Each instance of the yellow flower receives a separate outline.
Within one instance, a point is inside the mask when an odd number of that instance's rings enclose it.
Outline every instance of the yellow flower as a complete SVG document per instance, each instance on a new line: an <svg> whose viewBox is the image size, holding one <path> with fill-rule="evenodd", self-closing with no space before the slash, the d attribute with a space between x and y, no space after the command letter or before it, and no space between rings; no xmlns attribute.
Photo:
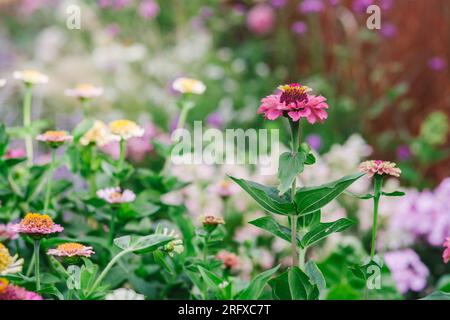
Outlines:
<svg viewBox="0 0 450 320"><path fill-rule="evenodd" d="M8 279L4 278L0 278L0 294L4 293L8 287L9 283Z"/></svg>
<svg viewBox="0 0 450 320"><path fill-rule="evenodd" d="M107 126L101 121L95 121L94 124L90 130L88 130L80 140L80 143L83 145L95 144L100 147L101 147L111 142L119 140L119 137L112 134Z"/></svg>
<svg viewBox="0 0 450 320"><path fill-rule="evenodd" d="M18 259L18 255L12 256L10 254L8 249L1 243L0 244L0 275L3 275L17 273L22 271L22 268L24 261L23 259Z"/></svg>
<svg viewBox="0 0 450 320"><path fill-rule="evenodd" d="M27 84L43 84L48 82L48 77L44 74L40 73L39 71L33 70L28 69L28 70L19 71L15 71L13 74L14 78L22 81Z"/></svg>
<svg viewBox="0 0 450 320"><path fill-rule="evenodd" d="M182 78L178 78L173 82L172 87L175 90L181 93L188 93L199 94L199 95L203 94L206 89L206 87L204 83L198 80L190 78L180 77Z"/></svg>
<svg viewBox="0 0 450 320"><path fill-rule="evenodd" d="M115 121L114 121L109 124L109 128L112 134L119 136L122 140L127 140L134 137L142 137L144 134L144 129L138 125L134 122L129 120L117 120Z"/></svg>

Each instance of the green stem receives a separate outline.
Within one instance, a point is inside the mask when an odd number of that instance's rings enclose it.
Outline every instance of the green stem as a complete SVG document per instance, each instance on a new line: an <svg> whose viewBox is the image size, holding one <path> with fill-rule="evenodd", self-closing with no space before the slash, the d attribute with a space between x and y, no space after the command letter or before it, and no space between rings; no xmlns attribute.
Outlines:
<svg viewBox="0 0 450 320"><path fill-rule="evenodd" d="M23 103L23 125L26 130L25 139L25 145L26 149L27 161L28 166L33 166L33 145L31 132L31 113L32 91L32 85L26 85Z"/></svg>
<svg viewBox="0 0 450 320"><path fill-rule="evenodd" d="M125 139L121 139L120 142L120 149L118 167L118 171L119 173L122 172L124 166L126 153L126 141Z"/></svg>
<svg viewBox="0 0 450 320"><path fill-rule="evenodd" d="M82 99L81 101L83 109L83 115L84 119L88 119L89 117L90 101L89 99Z"/></svg>
<svg viewBox="0 0 450 320"><path fill-rule="evenodd" d="M120 252L108 263L108 264L97 279L89 292L88 296L92 294L113 266L121 257L130 252L130 251L125 250Z"/></svg>
<svg viewBox="0 0 450 320"><path fill-rule="evenodd" d="M204 257L203 257L205 262L207 261L208 253L208 243L210 235L209 231L206 236L204 238Z"/></svg>
<svg viewBox="0 0 450 320"><path fill-rule="evenodd" d="M292 265L296 267L299 263L298 249L297 240L297 224L298 216L295 214L291 216L291 243ZM300 142L300 133L301 135L300 126L300 121L295 122L290 119L289 118L289 122L291 130L291 149L292 153L297 153L299 148ZM292 183L291 190L291 202L293 202L295 198L296 190L296 177Z"/></svg>
<svg viewBox="0 0 450 320"><path fill-rule="evenodd" d="M28 266L26 274L27 277L31 276L33 268L35 264L35 255L33 254L31 258L30 263Z"/></svg>
<svg viewBox="0 0 450 320"><path fill-rule="evenodd" d="M41 288L40 277L39 255L40 247L40 241L39 239L35 239L34 242L34 257L35 263L34 262L35 269L35 273L36 289L38 292Z"/></svg>
<svg viewBox="0 0 450 320"><path fill-rule="evenodd" d="M374 200L373 213L372 238L371 241L371 252L370 256L372 261L375 255L376 242L376 238L378 219L378 212L379 202L381 195L381 191L383 179L381 175L376 175L374 178L374 195L373 202Z"/></svg>
<svg viewBox="0 0 450 320"><path fill-rule="evenodd" d="M96 174L95 174L97 170L96 161L96 155L97 157L96 149L94 145L90 144L89 147L89 157L91 172L89 173L88 180L89 192L92 197L96 196L97 187L96 180Z"/></svg>
<svg viewBox="0 0 450 320"><path fill-rule="evenodd" d="M114 238L115 233L115 229L116 211L119 209L115 207L112 208L110 223L109 228L109 239L108 243L111 247L112 246Z"/></svg>
<svg viewBox="0 0 450 320"><path fill-rule="evenodd" d="M48 175L46 190L45 200L44 205L44 213L46 213L49 207L51 196L51 192L53 176L54 171L55 167L56 157L56 150L54 147L51 152L51 156L50 171Z"/></svg>

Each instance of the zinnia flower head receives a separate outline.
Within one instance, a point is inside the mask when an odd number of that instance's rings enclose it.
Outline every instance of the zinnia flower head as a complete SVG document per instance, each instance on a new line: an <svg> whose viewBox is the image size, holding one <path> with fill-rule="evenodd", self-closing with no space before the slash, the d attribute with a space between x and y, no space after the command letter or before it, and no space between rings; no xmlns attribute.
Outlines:
<svg viewBox="0 0 450 320"><path fill-rule="evenodd" d="M22 268L24 261L23 259L18 259L18 255L12 256L10 254L8 248L6 248L1 242L0 245L0 275L12 274L17 273L22 271Z"/></svg>
<svg viewBox="0 0 450 320"><path fill-rule="evenodd" d="M41 134L36 137L37 140L43 142L47 143L51 148L57 148L63 144L67 142L69 142L73 140L73 136L69 135L66 131L47 131L43 134Z"/></svg>
<svg viewBox="0 0 450 320"><path fill-rule="evenodd" d="M443 259L444 263L448 263L450 260L450 237L447 237L443 245L445 248L444 252L443 253Z"/></svg>
<svg viewBox="0 0 450 320"><path fill-rule="evenodd" d="M119 136L122 140L127 140L134 137L142 137L144 134L145 130L134 122L129 120L118 120L114 121L109 124L109 128L112 134Z"/></svg>
<svg viewBox="0 0 450 320"><path fill-rule="evenodd" d="M325 101L327 100L322 96L317 96L308 94L311 90L310 88L299 84L291 84L280 86L281 93L267 96L261 100L261 105L258 110L257 114L264 114L267 120L274 120L282 116L288 117L294 121L298 121L302 118L306 118L309 123L313 124L317 122L322 122L327 119L328 115L325 109L328 109L328 105Z"/></svg>
<svg viewBox="0 0 450 320"><path fill-rule="evenodd" d="M219 252L216 256L216 258L222 262L225 268L230 269L234 269L232 270L238 269L240 262L239 257L233 253L224 250Z"/></svg>
<svg viewBox="0 0 450 320"><path fill-rule="evenodd" d="M82 84L78 84L75 88L67 89L65 91L65 95L70 97L74 97L80 99L80 100L91 99L102 95L103 93L103 88L99 87L97 87L91 84L84 83Z"/></svg>
<svg viewBox="0 0 450 320"><path fill-rule="evenodd" d="M8 279L0 278L0 300L43 300L42 296L34 292L29 291L21 287L9 284L9 283Z"/></svg>
<svg viewBox="0 0 450 320"><path fill-rule="evenodd" d="M34 213L27 213L20 223L14 225L13 230L19 233L26 234L33 237L40 238L50 234L55 233L61 232L65 229L58 224L54 223L51 217L46 214Z"/></svg>
<svg viewBox="0 0 450 320"><path fill-rule="evenodd" d="M115 204L126 203L134 201L136 197L134 193L130 190L126 189L125 190L121 190L121 188L117 187L113 188L108 188L102 189L97 191L97 196L111 204Z"/></svg>
<svg viewBox="0 0 450 320"><path fill-rule="evenodd" d="M392 162L379 160L370 160L368 161L362 162L359 167L359 171L363 172L367 174L371 177L372 177L376 174L381 175L390 175L395 177L399 177L401 173L401 169L396 167L396 164Z"/></svg>
<svg viewBox="0 0 450 320"><path fill-rule="evenodd" d="M211 215L205 215L202 220L202 224L205 226L209 226L208 225L212 226L216 226L221 224L225 224L224 220L222 217L218 217Z"/></svg>
<svg viewBox="0 0 450 320"><path fill-rule="evenodd" d="M90 246L85 246L79 243L66 243L58 245L55 249L49 249L47 253L49 255L66 258L70 258L89 257L93 254L95 254L92 247Z"/></svg>
<svg viewBox="0 0 450 320"><path fill-rule="evenodd" d="M253 32L259 34L264 34L270 32L273 28L275 21L275 13L271 6L264 4L260 4L255 6L249 11L246 19L247 27Z"/></svg>
<svg viewBox="0 0 450 320"><path fill-rule="evenodd" d="M198 80L190 78L184 77L179 77L181 78L177 78L172 84L172 87L174 90L183 94L196 94L200 95L203 94L206 89L206 87L204 83Z"/></svg>
<svg viewBox="0 0 450 320"><path fill-rule="evenodd" d="M26 151L22 149L8 149L5 155L4 156L5 159L17 159L26 157Z"/></svg>
<svg viewBox="0 0 450 320"><path fill-rule="evenodd" d="M116 135L113 135L106 124L101 121L95 121L91 129L90 129L81 137L80 142L81 144L86 146L90 144L94 144L100 147L104 146L112 142L119 141L120 137Z"/></svg>
<svg viewBox="0 0 450 320"><path fill-rule="evenodd" d="M218 195L223 198L227 198L239 191L237 185L226 180L223 180L216 184L211 186L210 191Z"/></svg>
<svg viewBox="0 0 450 320"><path fill-rule="evenodd" d="M16 71L15 71L13 75L15 79L22 80L25 84L29 85L38 84L43 84L48 82L48 77L38 71L28 69L30 70Z"/></svg>

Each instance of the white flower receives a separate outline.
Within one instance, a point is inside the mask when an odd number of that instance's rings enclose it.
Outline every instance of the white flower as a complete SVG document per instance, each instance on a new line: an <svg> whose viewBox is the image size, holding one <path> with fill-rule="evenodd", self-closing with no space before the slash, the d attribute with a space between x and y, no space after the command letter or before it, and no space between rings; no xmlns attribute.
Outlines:
<svg viewBox="0 0 450 320"><path fill-rule="evenodd" d="M191 93L200 95L203 94L206 89L206 87L203 82L200 81L195 79L190 78L180 77L175 80L172 85L172 88L177 91L181 93Z"/></svg>
<svg viewBox="0 0 450 320"><path fill-rule="evenodd" d="M39 71L33 70L28 69L28 70L19 71L15 71L13 74L14 78L22 81L27 84L43 84L48 82L48 77L44 74L40 73Z"/></svg>
<svg viewBox="0 0 450 320"><path fill-rule="evenodd" d="M6 79L0 78L0 88L1 88L5 86L7 82Z"/></svg>
<svg viewBox="0 0 450 320"><path fill-rule="evenodd" d="M173 230L168 231L170 230L168 228L164 228L162 232L159 232L159 234L175 238L175 239L164 246L163 250L167 252L170 257L174 257L174 253L180 254L184 252L184 247L183 242L180 238L179 240L179 235Z"/></svg>
<svg viewBox="0 0 450 320"><path fill-rule="evenodd" d="M9 253L8 249L1 243L0 244L0 275L4 275L17 273L22 271L22 268L24 261L23 259L18 259L18 255L12 256Z"/></svg>
<svg viewBox="0 0 450 320"><path fill-rule="evenodd" d="M75 87L76 88L66 89L64 94L71 97L75 97L81 99L91 99L99 96L103 94L103 88L94 86L91 84L80 84Z"/></svg>
<svg viewBox="0 0 450 320"><path fill-rule="evenodd" d="M126 288L119 288L110 293L106 295L105 300L145 300L145 296L141 294L136 293L134 290Z"/></svg>
<svg viewBox="0 0 450 320"><path fill-rule="evenodd" d="M97 196L111 204L123 203L132 202L135 200L136 196L133 191L127 189L123 190L122 190L118 187L114 187L116 188L110 188L102 189L97 191Z"/></svg>
<svg viewBox="0 0 450 320"><path fill-rule="evenodd" d="M95 121L93 126L83 136L80 140L80 143L83 145L95 144L100 147L104 146L112 142L119 141L120 137L112 134L106 124L101 121Z"/></svg>
<svg viewBox="0 0 450 320"><path fill-rule="evenodd" d="M119 136L122 139L127 140L134 137L141 137L145 134L145 130L134 122L129 120L117 120L115 121L114 121L109 124L109 128L112 134Z"/></svg>

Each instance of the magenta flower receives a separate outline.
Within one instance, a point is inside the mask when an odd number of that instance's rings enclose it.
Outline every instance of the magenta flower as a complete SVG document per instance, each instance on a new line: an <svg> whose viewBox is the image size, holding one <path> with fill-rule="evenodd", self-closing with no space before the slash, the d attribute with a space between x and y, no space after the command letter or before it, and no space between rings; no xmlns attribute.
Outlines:
<svg viewBox="0 0 450 320"><path fill-rule="evenodd" d="M58 224L54 223L51 217L45 214L33 213L27 213L25 217L18 224L14 224L11 228L14 232L21 233L34 237L42 237L50 234L62 232L64 228Z"/></svg>
<svg viewBox="0 0 450 320"><path fill-rule="evenodd" d="M42 296L34 292L29 291L21 287L9 284L8 280L1 278L0 279L0 300L43 300Z"/></svg>
<svg viewBox="0 0 450 320"><path fill-rule="evenodd" d="M325 6L322 0L305 0L301 2L299 6L299 11L304 14L313 13L317 13L322 12L325 8Z"/></svg>
<svg viewBox="0 0 450 320"><path fill-rule="evenodd" d="M8 149L5 155L4 156L5 159L17 159L26 157L26 151L22 149Z"/></svg>
<svg viewBox="0 0 450 320"><path fill-rule="evenodd" d="M259 4L252 8L249 12L247 16L247 25L250 30L255 33L259 34L263 34L267 33L271 31L274 25L275 16L274 11L269 5Z"/></svg>
<svg viewBox="0 0 450 320"><path fill-rule="evenodd" d="M441 71L447 68L447 64L446 60L442 57L436 56L437 57L433 57L428 60L428 66L431 70L436 71Z"/></svg>
<svg viewBox="0 0 450 320"><path fill-rule="evenodd" d="M302 35L307 32L308 28L305 22L301 21L297 21L293 23L291 27L292 32L298 35Z"/></svg>
<svg viewBox="0 0 450 320"><path fill-rule="evenodd" d="M401 169L396 167L396 164L392 162L379 160L369 160L371 161L366 161L361 163L359 167L360 171L365 173L372 177L376 174L381 175L390 175L395 177L399 177L401 173Z"/></svg>
<svg viewBox="0 0 450 320"><path fill-rule="evenodd" d="M142 1L139 7L139 15L146 19L151 19L158 15L160 8L158 4L158 3L153 0L144 0L146 1Z"/></svg>
<svg viewBox="0 0 450 320"><path fill-rule="evenodd" d="M397 288L402 294L411 291L419 292L425 288L427 283L427 278L430 272L420 259L416 252L411 249L405 249L396 251L388 252L385 255L385 261L391 272Z"/></svg>
<svg viewBox="0 0 450 320"><path fill-rule="evenodd" d="M447 237L443 245L445 249L444 248L443 257L443 262L447 264L450 260L450 237Z"/></svg>
<svg viewBox="0 0 450 320"><path fill-rule="evenodd" d="M126 189L122 190L118 187L114 188L110 188L102 189L97 191L97 196L111 204L116 204L132 202L134 201L136 197L134 193L130 190Z"/></svg>
<svg viewBox="0 0 450 320"><path fill-rule="evenodd" d="M282 116L289 117L294 121L298 121L302 118L306 118L309 123L313 124L317 122L322 122L327 119L328 115L326 111L328 107L326 100L323 96L316 96L307 94L310 90L308 87L297 84L289 84L291 85L280 86L279 89L283 92L273 95L267 96L261 100L261 105L258 110L257 114L264 114L268 120L274 120Z"/></svg>

